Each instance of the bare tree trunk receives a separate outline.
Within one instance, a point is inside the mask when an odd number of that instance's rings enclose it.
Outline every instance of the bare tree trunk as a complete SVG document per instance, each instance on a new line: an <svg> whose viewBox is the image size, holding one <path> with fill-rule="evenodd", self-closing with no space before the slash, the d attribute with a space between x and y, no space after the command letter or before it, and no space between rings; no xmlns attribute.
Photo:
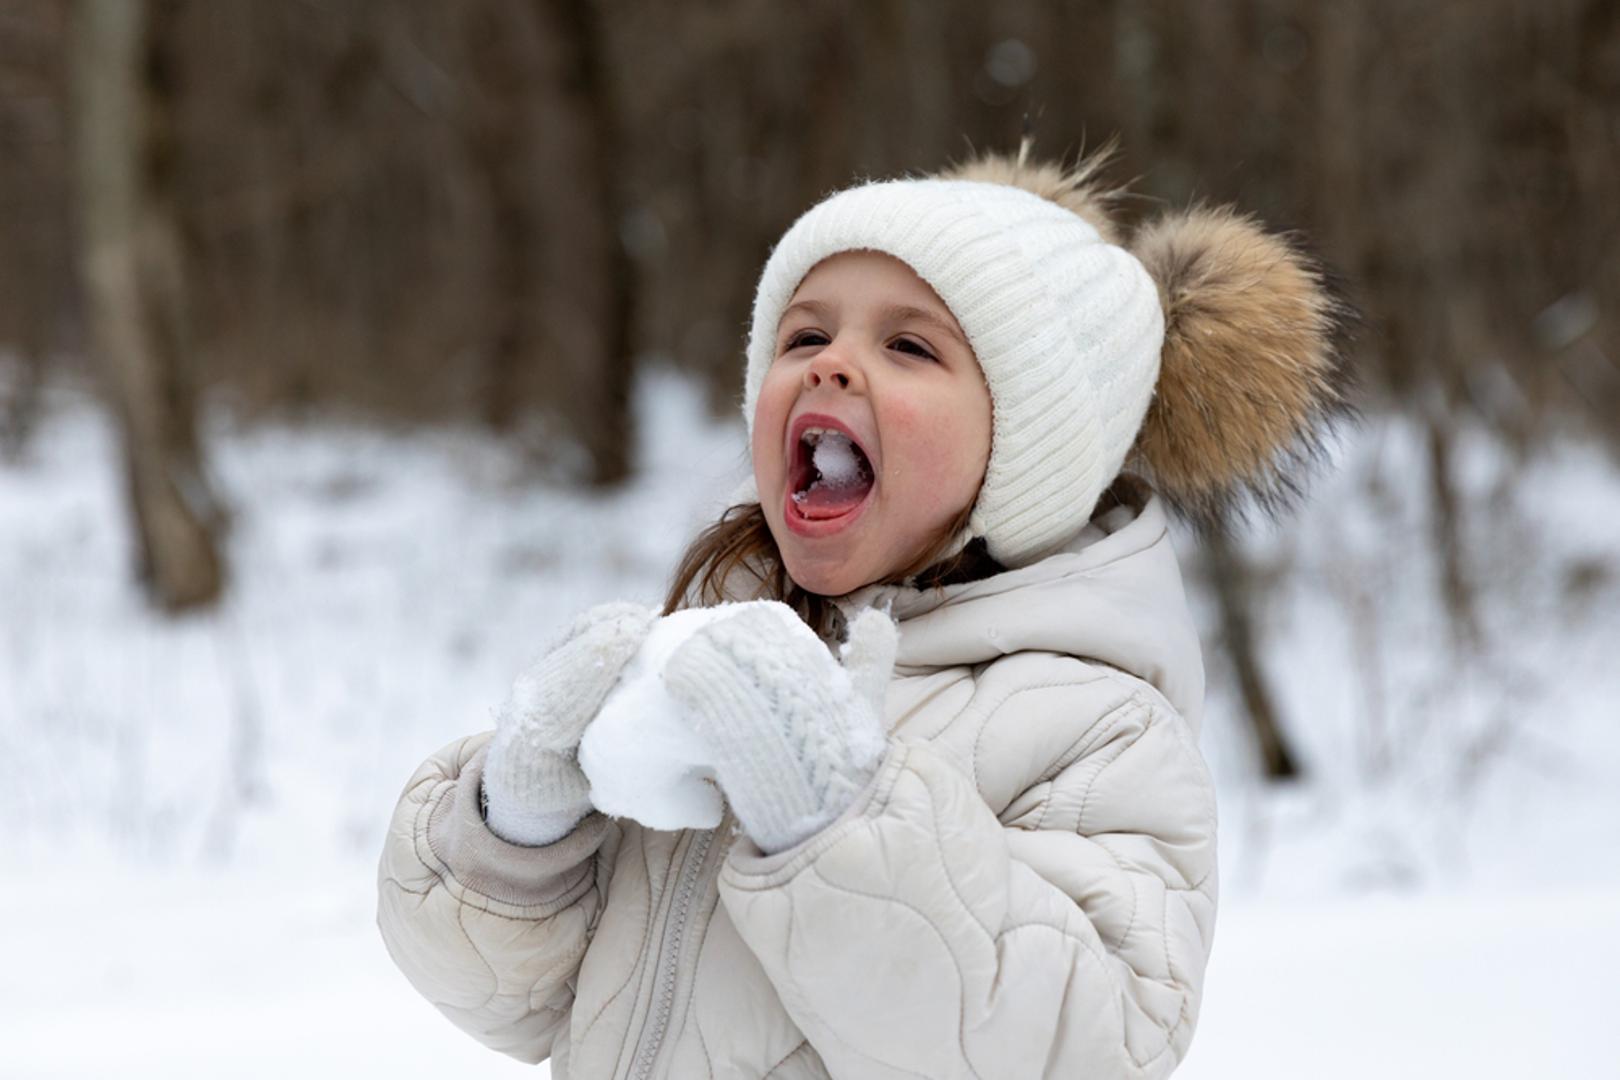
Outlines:
<svg viewBox="0 0 1620 1080"><path fill-rule="evenodd" d="M481 396L484 416L496 428L510 427L528 401L538 400L561 421L589 458L589 482L611 485L630 473L631 304L629 259L619 237L621 182L615 160L617 119L605 73L601 30L588 0L537 0L529 8L485 3L468 8L468 52L477 57L474 92L462 121L467 152L484 186L491 216L489 357Z"/></svg>
<svg viewBox="0 0 1620 1080"><path fill-rule="evenodd" d="M617 153L617 111L611 98L599 8L588 0L538 0L546 92L541 96L534 134L538 139L539 174L559 181L537 207L541 241L539 306L552 368L568 376L567 394L548 394L553 409L567 401L563 414L573 421L573 434L590 456L592 484L607 485L626 479L632 466L630 264L618 230L623 211Z"/></svg>
<svg viewBox="0 0 1620 1080"><path fill-rule="evenodd" d="M0 356L12 352L11 364L0 358L0 464L21 461L40 422L62 312L67 261L61 190L68 172L62 149L65 109L60 97L61 76L57 61L63 13L44 5L12 3L0 20L0 131L0 267L0 343Z"/></svg>
<svg viewBox="0 0 1620 1080"><path fill-rule="evenodd" d="M1272 779L1291 779L1300 775L1300 769L1278 722L1277 711L1265 679L1250 610L1252 591L1246 566L1225 537L1212 533L1204 539L1210 561L1211 577L1220 614L1223 649L1237 678L1240 694L1257 742L1265 775Z"/></svg>
<svg viewBox="0 0 1620 1080"><path fill-rule="evenodd" d="M173 73L153 47L152 12L144 0L79 0L75 7L72 64L79 214L79 257L92 344L122 436L127 485L137 539L138 576L153 601L170 612L214 602L222 591L224 570L214 534L221 518L205 480L194 422L195 389L190 378L181 248L172 193L172 147L167 145L167 101Z"/></svg>
<svg viewBox="0 0 1620 1080"><path fill-rule="evenodd" d="M1458 492L1453 473L1454 411L1440 408L1427 419L1430 491L1433 505L1432 540L1440 571L1440 588L1455 644L1476 651L1481 644L1482 634L1475 596L1473 576L1470 571L1464 518L1464 499Z"/></svg>
<svg viewBox="0 0 1620 1080"><path fill-rule="evenodd" d="M8 385L0 384L0 462L15 463L21 461L36 427L41 413L46 360L44 346L36 340L28 339L20 343L13 381Z"/></svg>
<svg viewBox="0 0 1620 1080"><path fill-rule="evenodd" d="M528 26L520 11L512 7L473 2L461 10L465 43L470 79L458 124L464 150L479 184L489 223L483 311L485 321L484 360L478 383L478 406L486 423L500 431L510 428L520 413L525 395L525 368L535 363L534 322L530 308L535 288L533 250L539 241L532 206L535 196L526 189L534 178L523 154L531 142L526 133L532 84Z"/></svg>

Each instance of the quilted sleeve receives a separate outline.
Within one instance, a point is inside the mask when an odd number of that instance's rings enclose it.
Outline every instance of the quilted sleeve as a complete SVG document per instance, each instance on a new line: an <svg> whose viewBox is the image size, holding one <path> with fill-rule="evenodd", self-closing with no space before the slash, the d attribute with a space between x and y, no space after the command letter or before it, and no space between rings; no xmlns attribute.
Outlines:
<svg viewBox="0 0 1620 1080"><path fill-rule="evenodd" d="M745 835L734 844L721 875L721 897L744 939L762 962L788 1011L838 1080L912 1077L1023 1080L1050 1077L1164 1077L1181 1061L1192 1039L1216 912L1215 799L1205 763L1184 720L1149 690L1112 709L998 818L960 763L935 744L892 739L877 777L839 820L798 846L766 857Z"/></svg>
<svg viewBox="0 0 1620 1080"><path fill-rule="evenodd" d="M389 953L414 987L452 1021L486 1046L533 1064L549 1057L554 1038L565 1035L576 977L607 889L596 857L611 829L608 817L594 810L568 835L542 848L508 844L489 830L480 813L478 795L489 732L450 744L425 762L407 784L391 820L379 868L378 925Z"/></svg>

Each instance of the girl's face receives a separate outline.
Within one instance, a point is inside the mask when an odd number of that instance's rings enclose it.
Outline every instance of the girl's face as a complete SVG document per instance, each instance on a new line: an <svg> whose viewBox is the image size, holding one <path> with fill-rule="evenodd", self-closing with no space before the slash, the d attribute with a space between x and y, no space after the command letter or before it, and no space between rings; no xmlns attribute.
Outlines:
<svg viewBox="0 0 1620 1080"><path fill-rule="evenodd" d="M906 568L921 555L976 498L989 456L992 426L991 397L973 353L950 310L910 267L887 253L848 250L820 262L802 281L785 311L775 339L775 354L756 403L751 451L762 508L791 578L801 587L819 595L838 596ZM819 436L828 443L818 454L802 437L806 428L844 432L858 447L843 484L818 478L817 461L837 477L840 461L849 462L836 436Z"/></svg>

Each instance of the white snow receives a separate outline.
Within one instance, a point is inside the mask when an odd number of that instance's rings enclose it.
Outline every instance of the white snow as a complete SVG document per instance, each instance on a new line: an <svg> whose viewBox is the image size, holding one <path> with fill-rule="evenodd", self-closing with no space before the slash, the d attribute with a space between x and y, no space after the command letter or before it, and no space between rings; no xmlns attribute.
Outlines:
<svg viewBox="0 0 1620 1080"><path fill-rule="evenodd" d="M590 782L591 803L610 816L631 818L653 829L714 828L720 822L724 808L707 747L695 732L683 708L667 691L662 680L662 668L676 648L702 627L729 613L722 607L679 610L656 621L639 651L629 662L580 742L577 760Z"/></svg>
<svg viewBox="0 0 1620 1080"><path fill-rule="evenodd" d="M646 447L688 446L677 462L643 450L637 480L618 495L589 495L534 478L524 452L475 432L441 429L398 435L334 421L241 430L217 413L206 427L215 470L237 513L229 545L233 590L220 611L173 621L151 615L133 589L114 437L81 393L60 390L29 462L0 468L0 822L7 888L0 891L0 1043L5 1077L546 1076L479 1047L418 997L388 959L374 927L376 858L389 812L411 771L434 748L483 728L532 653L586 606L617 597L659 603L681 545L717 513L748 467L741 423L703 420L701 392L681 378L653 369L637 387ZM1179 1077L1436 1076L1606 1075L1614 1070L1601 1036L1620 954L1619 670L1611 644L1620 639L1620 468L1594 448L1561 441L1514 475L1502 448L1477 431L1461 447L1470 571L1479 583L1484 644L1473 650L1450 644L1428 532L1426 450L1413 425L1377 416L1294 527L1249 541L1265 572L1286 573L1287 586L1255 613L1280 710L1310 773L1294 788L1259 783L1210 608L1194 588L1212 682L1202 743L1216 776L1221 816L1221 908L1199 1031Z"/></svg>
<svg viewBox="0 0 1620 1080"><path fill-rule="evenodd" d="M658 620L581 739L577 760L590 781L592 804L609 815L630 818L654 829L715 828L724 812L711 752L696 732L687 710L669 693L663 681L663 669L677 648L706 625L735 616L745 609L758 608L777 616L790 632L816 637L787 605L773 601L750 601L677 611Z"/></svg>
<svg viewBox="0 0 1620 1080"><path fill-rule="evenodd" d="M1597 1034L1612 1020L1614 973L1620 963L1620 923L1616 890L1350 896L1324 902L1232 901L1220 911L1202 1015L1191 1051L1175 1080L1308 1076L1313 1080L1365 1080L1370 1076L1408 1078L1594 1077L1614 1074L1613 1052Z"/></svg>
<svg viewBox="0 0 1620 1080"><path fill-rule="evenodd" d="M658 620L581 739L577 760L590 781L592 804L609 815L630 818L654 829L713 828L722 820L723 808L712 755L685 708L670 694L663 680L663 670L678 647L705 626L757 607L777 618L787 632L822 647L814 632L784 603L766 600L727 603L708 608L677 611ZM840 667L833 677L846 679Z"/></svg>
<svg viewBox="0 0 1620 1080"><path fill-rule="evenodd" d="M829 431L820 437L814 448L813 463L820 474L820 482L832 487L848 486L857 482L861 477L861 466L853 443L847 436L835 431Z"/></svg>

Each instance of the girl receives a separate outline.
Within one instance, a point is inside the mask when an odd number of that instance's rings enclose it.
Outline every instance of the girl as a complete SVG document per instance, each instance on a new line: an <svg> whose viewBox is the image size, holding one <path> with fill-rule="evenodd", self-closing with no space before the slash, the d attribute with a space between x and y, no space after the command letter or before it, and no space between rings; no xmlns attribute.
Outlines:
<svg viewBox="0 0 1620 1080"><path fill-rule="evenodd" d="M1350 414L1337 335L1347 313L1311 260L1232 211L1197 209L1163 216L1125 243L1108 213L1120 193L1097 182L1113 144L1070 168L1031 161L1027 137L1015 158L990 154L932 177L865 183L834 194L803 214L773 249L755 293L744 394L754 478L681 560L665 609L764 597L790 605L828 647L818 647L753 607L712 623L673 653L663 676L710 747L727 808L718 829L662 832L594 811L574 753L583 732L659 612L623 602L590 609L516 685L492 733L459 740L427 761L403 793L381 858L379 925L392 956L418 990L480 1042L565 1078L905 1078L1165 1077L1184 1058L1193 1034L1216 909L1215 797L1197 742L1205 674L1166 525L1169 510L1216 529L1248 498L1278 509L1334 419Z"/></svg>

